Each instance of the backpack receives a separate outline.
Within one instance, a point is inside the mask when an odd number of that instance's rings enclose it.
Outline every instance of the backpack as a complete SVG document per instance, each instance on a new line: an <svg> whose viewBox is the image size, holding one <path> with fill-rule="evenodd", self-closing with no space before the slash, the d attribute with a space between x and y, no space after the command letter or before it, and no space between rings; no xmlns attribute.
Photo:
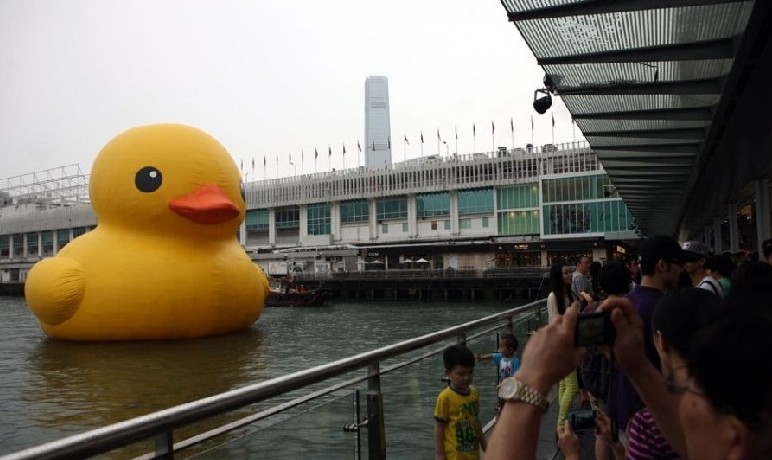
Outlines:
<svg viewBox="0 0 772 460"><path fill-rule="evenodd" d="M579 370L586 390L594 397L603 401L607 401L609 393L611 370L611 362L604 354L599 346L588 346L586 353Z"/></svg>

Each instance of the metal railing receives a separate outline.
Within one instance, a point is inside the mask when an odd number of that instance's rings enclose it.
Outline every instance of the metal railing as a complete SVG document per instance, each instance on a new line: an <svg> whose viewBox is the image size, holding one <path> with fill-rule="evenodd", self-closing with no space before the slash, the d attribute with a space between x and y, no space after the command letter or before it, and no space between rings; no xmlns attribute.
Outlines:
<svg viewBox="0 0 772 460"><path fill-rule="evenodd" d="M534 312L540 322L545 300L540 300L479 319L318 366L152 413L71 436L3 456L0 460L83 458L103 453L155 437L155 453L141 458L173 458L175 452L216 435L231 431L244 425L352 384L367 380L367 407L369 459L385 459L385 426L383 416L383 400L380 390L380 376L441 352L441 348L381 370L382 361L449 339L455 339L461 342L505 326L512 330L516 317ZM173 432L181 427L228 412L363 368L367 369L367 375L336 384L268 410L173 445ZM473 336L467 333L478 330ZM488 330L478 331L485 326Z"/></svg>

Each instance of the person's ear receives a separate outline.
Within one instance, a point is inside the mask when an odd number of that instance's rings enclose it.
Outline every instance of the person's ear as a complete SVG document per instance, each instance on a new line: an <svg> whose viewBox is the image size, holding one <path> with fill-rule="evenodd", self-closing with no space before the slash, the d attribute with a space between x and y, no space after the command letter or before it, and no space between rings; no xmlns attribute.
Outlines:
<svg viewBox="0 0 772 460"><path fill-rule="evenodd" d="M756 435L747 427L747 425L735 416L731 415L726 415L724 423L724 430L722 436L722 440L725 444L726 448L726 458L729 460L742 460L756 458L753 447L755 443L755 439Z"/></svg>
<svg viewBox="0 0 772 460"><path fill-rule="evenodd" d="M654 344L658 351L666 353L669 352L669 346L667 342L662 335L661 331L657 330L653 333Z"/></svg>

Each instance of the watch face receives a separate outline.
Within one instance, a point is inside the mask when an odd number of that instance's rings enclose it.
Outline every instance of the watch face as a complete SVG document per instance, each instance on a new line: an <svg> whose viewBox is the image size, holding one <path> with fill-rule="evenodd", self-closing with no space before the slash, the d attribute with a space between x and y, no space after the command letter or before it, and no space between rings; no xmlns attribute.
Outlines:
<svg viewBox="0 0 772 460"><path fill-rule="evenodd" d="M514 378L510 377L503 380L500 387L499 392L499 397L504 399L508 399L513 397L518 386L517 383L518 383Z"/></svg>

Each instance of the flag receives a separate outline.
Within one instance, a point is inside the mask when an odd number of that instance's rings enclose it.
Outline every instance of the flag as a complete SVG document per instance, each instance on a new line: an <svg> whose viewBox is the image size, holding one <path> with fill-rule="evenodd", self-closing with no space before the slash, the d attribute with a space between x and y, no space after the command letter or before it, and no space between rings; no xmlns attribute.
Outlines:
<svg viewBox="0 0 772 460"><path fill-rule="evenodd" d="M358 140L357 142L358 150L361 154L362 149L361 148L360 142Z"/></svg>
<svg viewBox="0 0 772 460"><path fill-rule="evenodd" d="M331 147L332 146L328 145L328 156L331 156L332 154Z"/></svg>
<svg viewBox="0 0 772 460"><path fill-rule="evenodd" d="M439 129L437 129L437 137L438 141L441 140Z"/></svg>
<svg viewBox="0 0 772 460"><path fill-rule="evenodd" d="M264 167L266 167L267 163L265 155L264 156Z"/></svg>
<svg viewBox="0 0 772 460"><path fill-rule="evenodd" d="M346 153L345 143L344 142L342 149L343 155L347 154Z"/></svg>
<svg viewBox="0 0 772 460"><path fill-rule="evenodd" d="M473 125L473 138L476 134L476 128L474 122Z"/></svg>
<svg viewBox="0 0 772 460"><path fill-rule="evenodd" d="M240 168L243 173L243 159L241 159L240 162Z"/></svg>
<svg viewBox="0 0 772 460"><path fill-rule="evenodd" d="M555 125L554 113L553 115L552 113L552 127L556 126Z"/></svg>
<svg viewBox="0 0 772 460"><path fill-rule="evenodd" d="M424 139L422 131L421 132L420 137L422 145L424 143Z"/></svg>
<svg viewBox="0 0 772 460"><path fill-rule="evenodd" d="M493 121L492 122L492 133L495 134L495 125Z"/></svg>
<svg viewBox="0 0 772 460"><path fill-rule="evenodd" d="M319 158L318 157L318 151L315 147L315 159Z"/></svg>
<svg viewBox="0 0 772 460"><path fill-rule="evenodd" d="M406 136L406 133L404 136L404 140L407 145L409 145L409 142Z"/></svg>
<svg viewBox="0 0 772 460"><path fill-rule="evenodd" d="M254 170L255 165L254 156L252 159L252 167Z"/></svg>
<svg viewBox="0 0 772 460"><path fill-rule="evenodd" d="M293 163L292 161L292 157L290 152L289 157L289 163L291 164Z"/></svg>
<svg viewBox="0 0 772 460"><path fill-rule="evenodd" d="M514 125L513 118L512 116L510 120L511 128L512 133L514 133Z"/></svg>
<svg viewBox="0 0 772 460"><path fill-rule="evenodd" d="M455 137L456 141L458 140L457 125L455 128L454 126L455 133Z"/></svg>

